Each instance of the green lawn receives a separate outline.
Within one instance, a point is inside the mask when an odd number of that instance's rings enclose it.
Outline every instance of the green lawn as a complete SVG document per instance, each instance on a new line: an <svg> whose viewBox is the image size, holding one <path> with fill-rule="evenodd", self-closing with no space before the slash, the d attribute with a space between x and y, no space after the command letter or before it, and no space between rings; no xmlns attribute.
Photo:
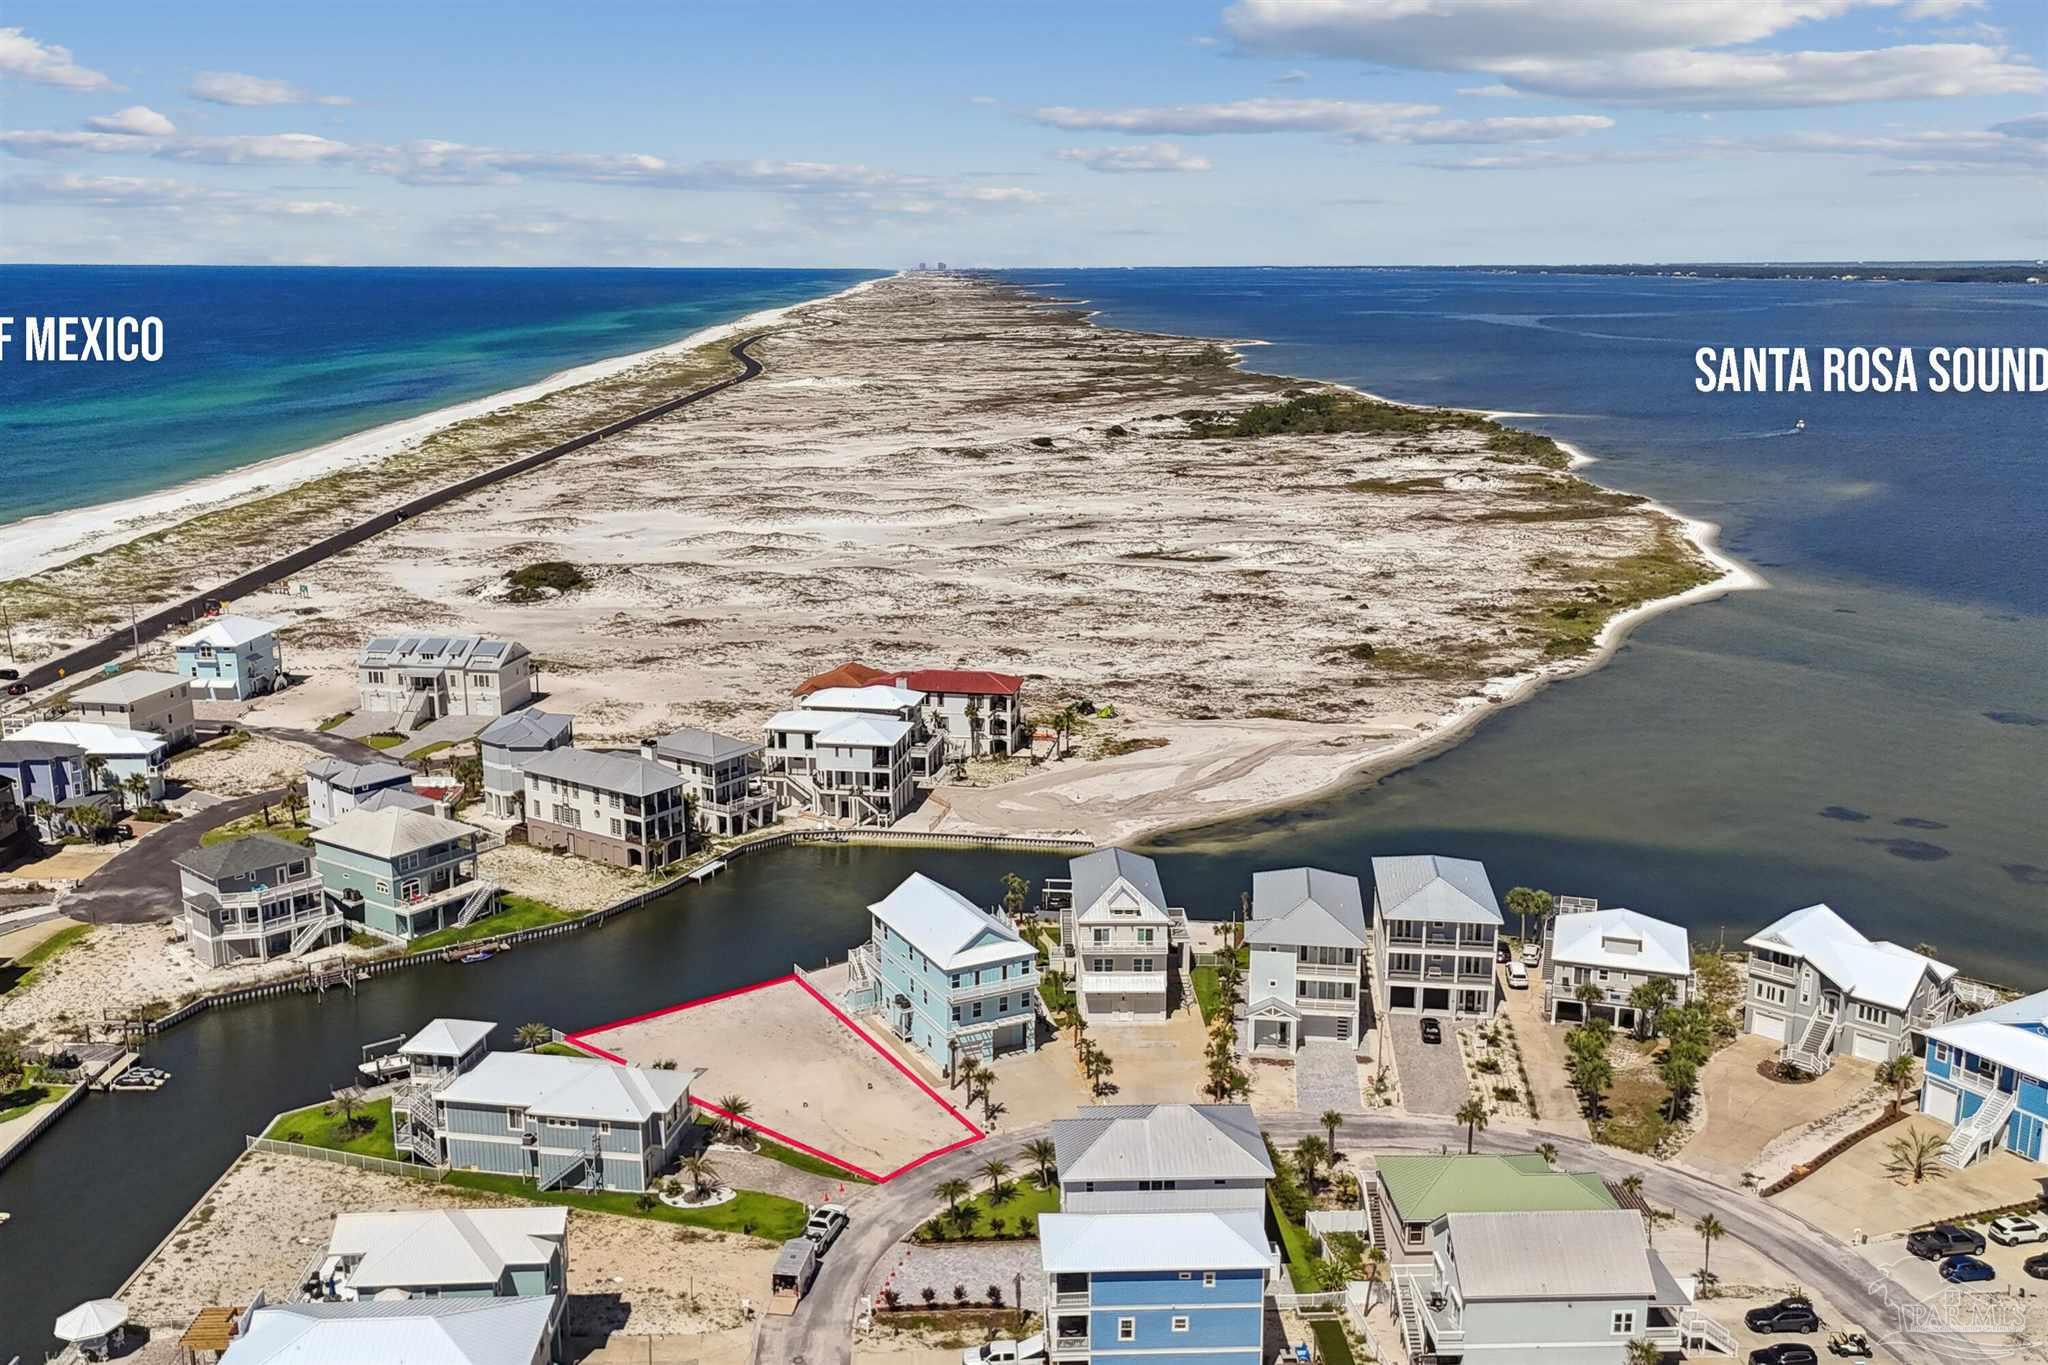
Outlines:
<svg viewBox="0 0 2048 1365"><path fill-rule="evenodd" d="M479 919L468 926L441 930L412 940L411 951L432 951L479 939L576 918L573 914L532 898L508 894L501 897L501 907L496 913Z"/></svg>
<svg viewBox="0 0 2048 1365"><path fill-rule="evenodd" d="M404 744L407 737L401 733L376 733L365 737L361 742L371 748L379 750L388 750L396 748Z"/></svg>
<svg viewBox="0 0 2048 1365"><path fill-rule="evenodd" d="M538 1054L543 1055L581 1057L587 1057L591 1055L569 1044L555 1041L551 1041L533 1049Z"/></svg>
<svg viewBox="0 0 2048 1365"><path fill-rule="evenodd" d="M55 933L15 960L0 962L0 996L30 983L38 968L88 935L91 930L91 925L71 925Z"/></svg>
<svg viewBox="0 0 2048 1365"><path fill-rule="evenodd" d="M63 1099L72 1087L66 1086L47 1086L40 1084L28 1084L8 1093L0 1094L0 1123L23 1117L36 1109Z"/></svg>
<svg viewBox="0 0 2048 1365"><path fill-rule="evenodd" d="M1355 1365L1354 1353L1340 1323L1333 1320L1317 1320L1309 1324L1316 1341L1320 1357L1325 1365Z"/></svg>
<svg viewBox="0 0 2048 1365"><path fill-rule="evenodd" d="M352 713L348 712L343 712L325 718L316 726L319 732L328 732L334 729L347 720Z"/></svg>
<svg viewBox="0 0 2048 1365"><path fill-rule="evenodd" d="M1269 1190L1269 1206L1275 1223L1279 1229L1291 1281L1296 1292L1307 1293L1320 1292L1321 1284L1313 1265L1309 1237L1305 1228L1290 1221L1272 1198Z"/></svg>
<svg viewBox="0 0 2048 1365"><path fill-rule="evenodd" d="M430 743L410 752L405 756L413 761L421 760L449 748L455 744L465 742L457 740L443 740Z"/></svg>
<svg viewBox="0 0 2048 1365"><path fill-rule="evenodd" d="M638 1208L636 1194L616 1191L537 1191L533 1183L515 1176L466 1171L450 1171L443 1184L509 1196L529 1202L559 1205L582 1210L725 1231L738 1231L779 1243L801 1235L806 1218L804 1206L788 1198L751 1191L740 1191L733 1201L703 1210L685 1210L657 1202L651 1210Z"/></svg>
<svg viewBox="0 0 2048 1365"><path fill-rule="evenodd" d="M919 1241L989 1238L996 1235L990 1221L993 1216L1005 1219L1005 1235L1013 1236L1028 1223L1035 1229L1035 1220L1041 1214L1059 1211L1058 1184L1048 1188L1040 1187L1033 1172L1010 1177L1006 1183L1005 1198L991 1206L987 1191L983 1188L960 1206L973 1214L973 1220L963 1228L948 1212L942 1211L937 1219L943 1231L942 1238L930 1238L921 1227L915 1238Z"/></svg>
<svg viewBox="0 0 2048 1365"><path fill-rule="evenodd" d="M317 1104L279 1116L263 1137L368 1156L396 1159L390 1098L369 1102L360 1108L359 1117L373 1119L375 1126L362 1131L343 1133L341 1116L333 1111L332 1103Z"/></svg>
<svg viewBox="0 0 2048 1365"><path fill-rule="evenodd" d="M1209 1024L1221 1007L1221 989L1216 968L1197 966L1190 973L1190 979L1204 1023Z"/></svg>
<svg viewBox="0 0 2048 1365"><path fill-rule="evenodd" d="M756 1133L754 1137L756 1154L778 1161L795 1169L856 1184L872 1184L867 1179L832 1163L764 1137ZM716 1128L722 1122L712 1115L702 1114L695 1121L708 1128Z"/></svg>

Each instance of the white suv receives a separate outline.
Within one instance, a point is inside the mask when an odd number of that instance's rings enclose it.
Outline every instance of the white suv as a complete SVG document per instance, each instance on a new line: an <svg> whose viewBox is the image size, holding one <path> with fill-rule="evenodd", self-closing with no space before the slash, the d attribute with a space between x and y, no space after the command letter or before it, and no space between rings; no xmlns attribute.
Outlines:
<svg viewBox="0 0 2048 1365"><path fill-rule="evenodd" d="M2048 1242L2048 1223L2037 1217L2017 1216L2006 1216L1994 1220L1987 1229L1990 1240L2002 1245L2013 1246L2044 1242Z"/></svg>

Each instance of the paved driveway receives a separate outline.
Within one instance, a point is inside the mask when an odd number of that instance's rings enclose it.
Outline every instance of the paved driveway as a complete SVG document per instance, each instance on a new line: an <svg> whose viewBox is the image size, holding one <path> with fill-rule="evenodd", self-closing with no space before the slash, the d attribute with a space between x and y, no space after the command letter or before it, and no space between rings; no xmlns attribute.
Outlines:
<svg viewBox="0 0 2048 1365"><path fill-rule="evenodd" d="M1739 1187L1742 1173L1751 1170L1766 1147L1782 1134L1796 1132L1853 1102L1873 1084L1873 1064L1839 1057L1828 1072L1815 1079L1797 1084L1768 1079L1758 1074L1758 1065L1778 1055L1781 1045L1756 1035L1744 1035L1716 1054L1702 1072L1700 1083L1706 1106L1706 1122L1678 1156L1680 1161L1727 1185Z"/></svg>
<svg viewBox="0 0 2048 1365"><path fill-rule="evenodd" d="M1404 1109L1413 1114L1454 1115L1468 1095L1467 1079L1451 1019L1439 1019L1444 1042L1429 1045L1420 1038L1420 1016L1391 1014L1384 1021L1397 1067Z"/></svg>
<svg viewBox="0 0 2048 1365"><path fill-rule="evenodd" d="M1304 1044L1296 1054L1295 1075L1296 1107L1305 1114L1318 1115L1328 1110L1351 1114L1363 1112L1359 1066L1351 1043L1326 1040L1314 1040Z"/></svg>
<svg viewBox="0 0 2048 1365"><path fill-rule="evenodd" d="M1540 984L1533 983L1525 990L1506 990L1506 1015L1511 1020L1540 1114L1539 1127L1581 1138L1590 1135L1575 1091L1571 1088L1566 1068L1564 1037L1568 1026L1548 1024Z"/></svg>

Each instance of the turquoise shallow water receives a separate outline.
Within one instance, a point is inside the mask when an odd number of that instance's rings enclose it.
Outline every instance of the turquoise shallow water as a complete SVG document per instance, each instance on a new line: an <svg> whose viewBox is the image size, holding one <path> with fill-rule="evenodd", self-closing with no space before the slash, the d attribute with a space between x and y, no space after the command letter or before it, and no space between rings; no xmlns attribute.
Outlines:
<svg viewBox="0 0 2048 1365"><path fill-rule="evenodd" d="M166 356L154 364L0 364L0 436L8 477L0 483L0 523L147 493L536 380L567 367L648 348L748 313L832 293L878 272L827 270L462 269L0 266L0 287L14 316L130 314L164 319Z"/></svg>

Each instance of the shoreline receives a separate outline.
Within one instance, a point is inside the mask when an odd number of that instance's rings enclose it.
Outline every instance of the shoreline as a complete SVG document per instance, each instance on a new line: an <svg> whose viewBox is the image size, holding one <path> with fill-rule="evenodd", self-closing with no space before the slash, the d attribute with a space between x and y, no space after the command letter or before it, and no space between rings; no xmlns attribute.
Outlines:
<svg viewBox="0 0 2048 1365"><path fill-rule="evenodd" d="M598 359L562 369L531 382L373 426L330 441L114 501L35 515L0 526L0 552L8 561L11 576L24 577L141 536L197 514L228 507L245 498L282 492L328 475L384 459L408 444L452 425L568 389L618 375L647 362L725 340L747 330L777 324L795 309L858 293L878 282L866 279L831 294L753 311L647 349Z"/></svg>

